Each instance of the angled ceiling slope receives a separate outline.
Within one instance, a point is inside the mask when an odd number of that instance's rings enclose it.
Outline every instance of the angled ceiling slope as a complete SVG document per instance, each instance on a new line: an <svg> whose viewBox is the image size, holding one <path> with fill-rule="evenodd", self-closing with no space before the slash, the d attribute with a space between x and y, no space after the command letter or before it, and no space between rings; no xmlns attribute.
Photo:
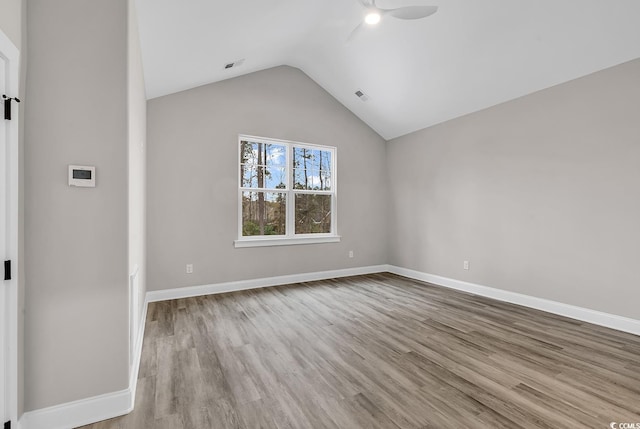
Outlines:
<svg viewBox="0 0 640 429"><path fill-rule="evenodd" d="M143 59L148 98L152 98L283 64L300 68L383 137L390 139L640 57L640 0L523 0L378 0L379 7L392 8L415 4L440 6L438 12L428 18L412 21L385 19L373 28L368 28L347 44L348 35L364 16L365 10L357 0L137 0ZM354 94L359 89L369 97L365 102ZM241 64L225 69L225 65L244 59Z"/></svg>

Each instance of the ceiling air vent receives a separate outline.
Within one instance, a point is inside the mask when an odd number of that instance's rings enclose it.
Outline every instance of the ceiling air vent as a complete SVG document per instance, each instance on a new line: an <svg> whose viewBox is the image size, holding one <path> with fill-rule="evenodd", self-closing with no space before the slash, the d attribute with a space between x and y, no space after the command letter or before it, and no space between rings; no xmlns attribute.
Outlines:
<svg viewBox="0 0 640 429"><path fill-rule="evenodd" d="M224 69L228 69L232 68L237 67L243 64L244 60L245 59L242 59L235 61L224 65Z"/></svg>
<svg viewBox="0 0 640 429"><path fill-rule="evenodd" d="M360 100L365 101L367 101L369 98L363 91L359 90L358 89L355 93L356 96L360 98Z"/></svg>

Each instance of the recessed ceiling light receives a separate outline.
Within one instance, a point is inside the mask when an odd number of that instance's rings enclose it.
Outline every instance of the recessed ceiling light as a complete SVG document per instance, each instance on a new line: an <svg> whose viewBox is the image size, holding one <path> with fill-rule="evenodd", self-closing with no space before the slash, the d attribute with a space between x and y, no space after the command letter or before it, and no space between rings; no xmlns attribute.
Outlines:
<svg viewBox="0 0 640 429"><path fill-rule="evenodd" d="M374 25L380 22L381 17L379 13L377 12L372 12L368 14L367 14L365 18L365 22L370 25Z"/></svg>

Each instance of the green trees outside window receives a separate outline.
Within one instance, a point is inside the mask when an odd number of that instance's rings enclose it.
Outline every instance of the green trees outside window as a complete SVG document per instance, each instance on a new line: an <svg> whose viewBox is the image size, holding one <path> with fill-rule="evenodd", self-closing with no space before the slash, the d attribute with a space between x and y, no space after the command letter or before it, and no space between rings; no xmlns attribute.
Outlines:
<svg viewBox="0 0 640 429"><path fill-rule="evenodd" d="M335 148L278 141L267 139L240 137L240 191L241 237L277 236L288 237L315 234L335 234L334 226L335 220Z"/></svg>

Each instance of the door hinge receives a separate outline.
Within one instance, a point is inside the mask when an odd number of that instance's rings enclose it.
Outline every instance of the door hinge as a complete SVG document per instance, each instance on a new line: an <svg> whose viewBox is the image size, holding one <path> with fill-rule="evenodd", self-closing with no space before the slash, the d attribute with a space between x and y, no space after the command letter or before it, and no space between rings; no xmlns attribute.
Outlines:
<svg viewBox="0 0 640 429"><path fill-rule="evenodd" d="M7 260L5 261L4 262L4 280L11 280L11 260Z"/></svg>
<svg viewBox="0 0 640 429"><path fill-rule="evenodd" d="M16 97L7 97L7 95L3 94L2 98L4 99L4 119L7 120L11 120L12 118L12 112L11 110L12 106L11 101L14 100L18 103L20 103L20 99Z"/></svg>
<svg viewBox="0 0 640 429"><path fill-rule="evenodd" d="M4 429L11 429L11 421L8 421L4 423Z"/></svg>

